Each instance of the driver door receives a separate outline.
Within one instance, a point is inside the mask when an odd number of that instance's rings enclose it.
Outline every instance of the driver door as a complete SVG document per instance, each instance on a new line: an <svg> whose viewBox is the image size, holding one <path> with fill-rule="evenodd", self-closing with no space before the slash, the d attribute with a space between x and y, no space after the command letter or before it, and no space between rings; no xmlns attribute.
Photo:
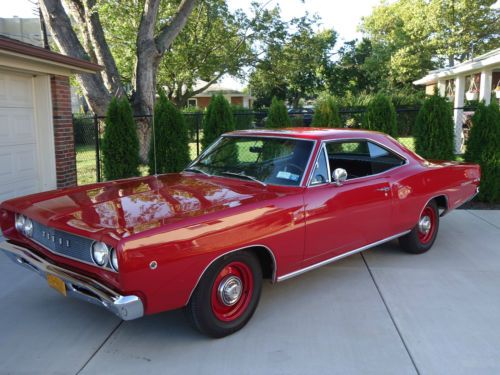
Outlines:
<svg viewBox="0 0 500 375"><path fill-rule="evenodd" d="M311 182L304 195L306 226L305 261L309 260L313 263L322 260L321 258L330 258L377 241L387 237L391 235L392 199L390 177L379 174L375 176L349 177L340 187L330 182L332 169L335 165L328 156L327 148L323 147L317 161ZM327 181L322 183L322 175L327 175Z"/></svg>

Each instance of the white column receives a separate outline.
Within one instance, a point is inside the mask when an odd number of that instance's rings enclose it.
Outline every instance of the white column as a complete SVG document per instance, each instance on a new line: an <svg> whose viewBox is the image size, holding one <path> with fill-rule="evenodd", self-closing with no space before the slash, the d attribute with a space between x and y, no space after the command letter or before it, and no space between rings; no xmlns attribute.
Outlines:
<svg viewBox="0 0 500 375"><path fill-rule="evenodd" d="M444 80L438 80L437 84L438 94L443 97L447 96L446 95L446 81Z"/></svg>
<svg viewBox="0 0 500 375"><path fill-rule="evenodd" d="M479 99L480 101L484 101L486 105L489 105L491 100L492 76L492 71L490 70L488 71L483 71L481 72L480 81L480 86Z"/></svg>
<svg viewBox="0 0 500 375"><path fill-rule="evenodd" d="M455 77L455 83L454 114L455 138L455 153L462 153L463 143L463 109L456 109L458 108L462 108L464 104L465 86L465 75Z"/></svg>

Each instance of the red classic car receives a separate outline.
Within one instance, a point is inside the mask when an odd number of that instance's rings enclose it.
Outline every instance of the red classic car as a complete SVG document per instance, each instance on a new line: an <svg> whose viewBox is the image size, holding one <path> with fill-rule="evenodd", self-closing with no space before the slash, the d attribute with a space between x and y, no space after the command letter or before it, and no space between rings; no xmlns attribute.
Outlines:
<svg viewBox="0 0 500 375"><path fill-rule="evenodd" d="M430 249L437 235L440 217L473 197L479 189L480 171L477 165L452 162L426 161L387 135L375 132L338 129L298 128L296 129L240 131L225 134L181 173L120 180L36 194L6 201L0 207L1 228L6 239L0 246L15 262L42 275L51 286L66 296L76 297L103 306L125 320L184 307L192 324L202 332L215 337L222 337L243 328L258 305L263 279L279 282L399 237L403 250L418 254Z"/></svg>

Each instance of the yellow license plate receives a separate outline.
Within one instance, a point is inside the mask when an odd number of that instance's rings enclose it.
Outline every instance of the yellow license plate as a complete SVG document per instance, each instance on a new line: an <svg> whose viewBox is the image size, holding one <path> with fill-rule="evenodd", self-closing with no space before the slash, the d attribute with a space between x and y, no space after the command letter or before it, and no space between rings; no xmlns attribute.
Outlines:
<svg viewBox="0 0 500 375"><path fill-rule="evenodd" d="M63 280L56 276L49 274L47 276L47 281L49 286L53 288L65 296L67 295L66 288L66 286Z"/></svg>

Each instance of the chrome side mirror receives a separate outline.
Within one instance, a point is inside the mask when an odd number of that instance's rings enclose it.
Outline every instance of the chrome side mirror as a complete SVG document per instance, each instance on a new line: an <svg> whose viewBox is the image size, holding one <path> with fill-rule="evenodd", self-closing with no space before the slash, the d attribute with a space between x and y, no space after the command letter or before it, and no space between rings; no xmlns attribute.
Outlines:
<svg viewBox="0 0 500 375"><path fill-rule="evenodd" d="M341 168L337 168L333 171L332 175L332 179L336 186L340 186L346 181L347 177L347 172L345 169Z"/></svg>

